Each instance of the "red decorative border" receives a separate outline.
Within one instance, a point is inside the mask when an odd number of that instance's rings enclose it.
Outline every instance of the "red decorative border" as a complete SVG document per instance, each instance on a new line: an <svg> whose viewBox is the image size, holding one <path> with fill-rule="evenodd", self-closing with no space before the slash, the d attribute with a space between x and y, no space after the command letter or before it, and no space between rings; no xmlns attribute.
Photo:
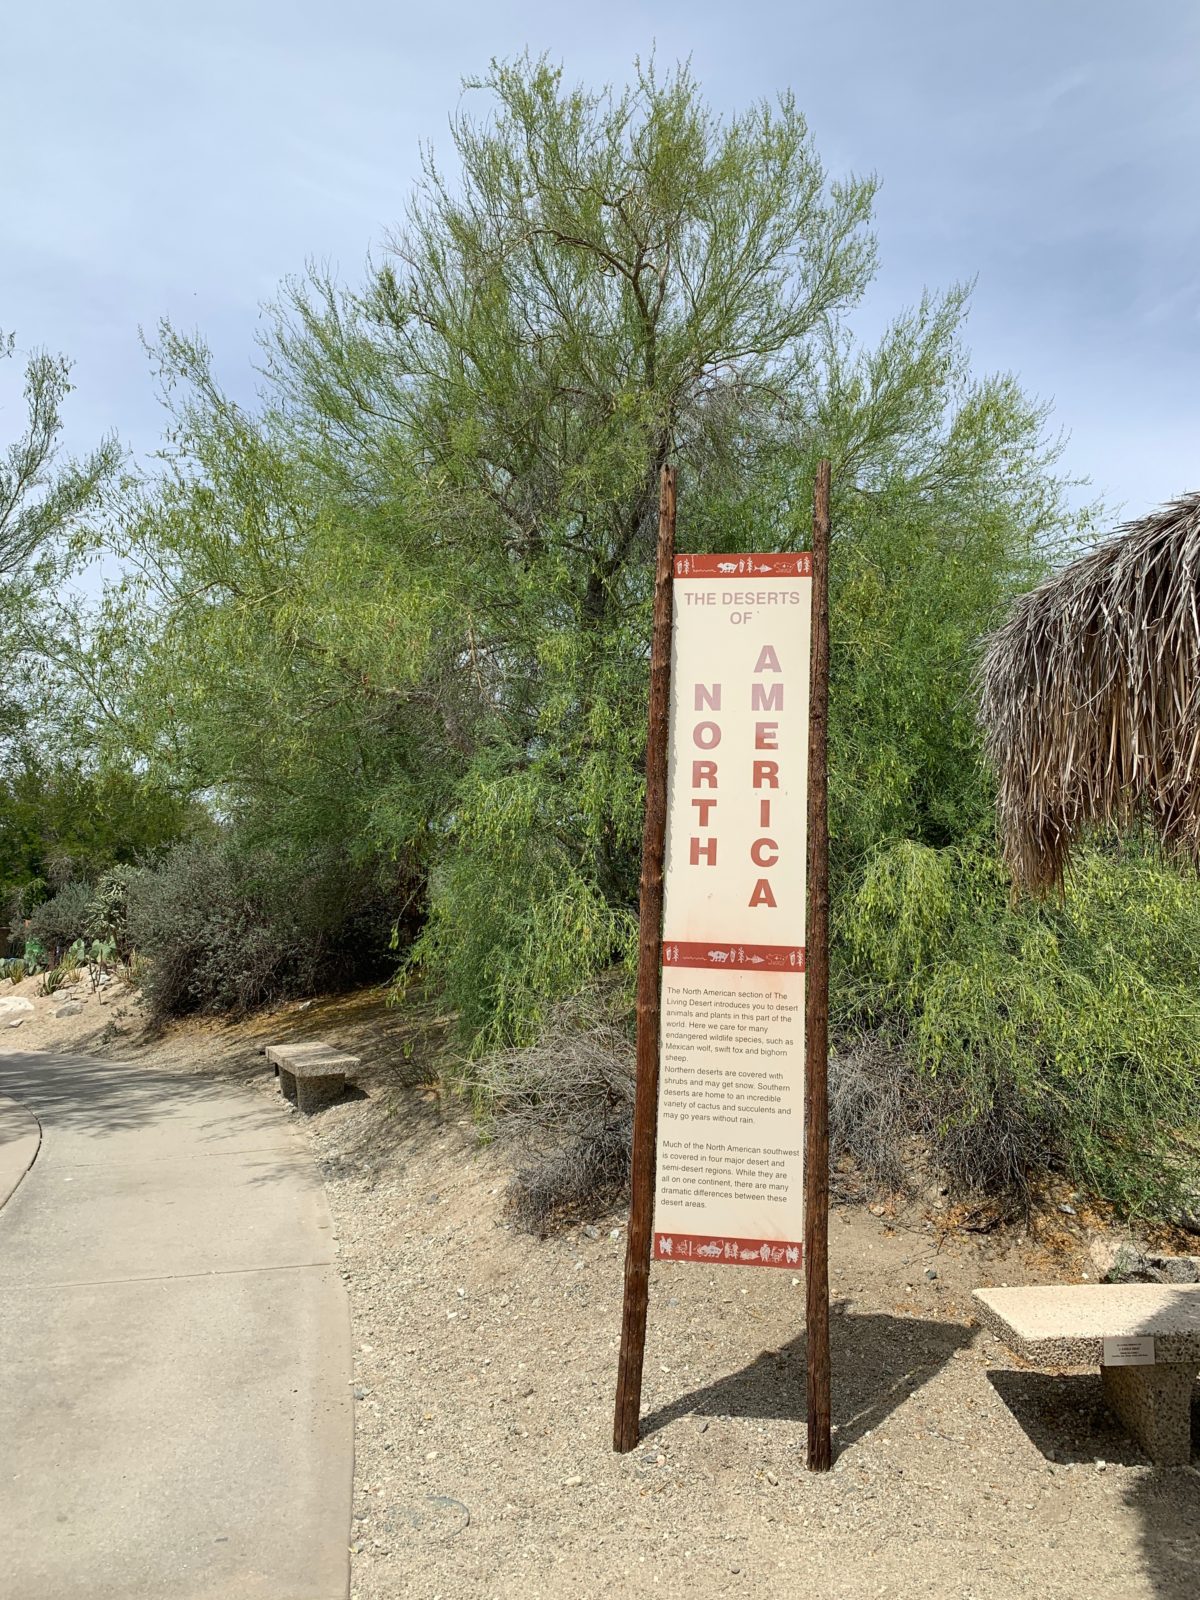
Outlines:
<svg viewBox="0 0 1200 1600"><path fill-rule="evenodd" d="M772 973L802 974L805 969L805 947L724 943L713 941L686 941L666 940L661 947L662 966L667 967Z"/></svg>
<svg viewBox="0 0 1200 1600"><path fill-rule="evenodd" d="M663 1232L654 1231L652 1258L661 1261L683 1261L697 1264L784 1268L798 1270L803 1263L803 1245L800 1241L751 1239Z"/></svg>
<svg viewBox="0 0 1200 1600"><path fill-rule="evenodd" d="M682 554L674 557L674 575L676 579L699 578L724 578L731 581L780 577L812 577L812 556L810 552L780 553Z"/></svg>

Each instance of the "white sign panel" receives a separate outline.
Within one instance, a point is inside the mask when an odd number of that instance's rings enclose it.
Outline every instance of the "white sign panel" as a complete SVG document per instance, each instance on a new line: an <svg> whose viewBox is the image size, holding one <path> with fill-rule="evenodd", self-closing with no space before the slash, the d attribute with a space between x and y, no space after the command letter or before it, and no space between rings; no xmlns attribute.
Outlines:
<svg viewBox="0 0 1200 1600"><path fill-rule="evenodd" d="M655 1259L796 1268L802 1258L805 910L811 555L677 556L674 571L674 617L661 994L660 1088L653 1251Z"/></svg>
<svg viewBox="0 0 1200 1600"><path fill-rule="evenodd" d="M1121 1337L1104 1337L1103 1342L1102 1366L1122 1366L1155 1364L1154 1337L1150 1335Z"/></svg>

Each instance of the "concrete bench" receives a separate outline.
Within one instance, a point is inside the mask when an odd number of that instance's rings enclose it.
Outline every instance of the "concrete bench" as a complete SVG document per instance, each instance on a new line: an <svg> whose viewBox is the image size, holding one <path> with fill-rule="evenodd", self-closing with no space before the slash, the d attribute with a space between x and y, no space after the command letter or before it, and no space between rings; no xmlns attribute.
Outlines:
<svg viewBox="0 0 1200 1600"><path fill-rule="evenodd" d="M279 1077L281 1092L303 1113L311 1113L336 1100L343 1091L347 1074L359 1067L359 1058L320 1042L267 1045L262 1052Z"/></svg>
<svg viewBox="0 0 1200 1600"><path fill-rule="evenodd" d="M1106 1401L1153 1462L1165 1465L1187 1465L1191 1458L1190 1414L1193 1385L1200 1368L1200 1285L1146 1284L1087 1284L1058 1286L980 1289L973 1294L982 1322L1027 1363L1044 1368L1099 1366Z"/></svg>

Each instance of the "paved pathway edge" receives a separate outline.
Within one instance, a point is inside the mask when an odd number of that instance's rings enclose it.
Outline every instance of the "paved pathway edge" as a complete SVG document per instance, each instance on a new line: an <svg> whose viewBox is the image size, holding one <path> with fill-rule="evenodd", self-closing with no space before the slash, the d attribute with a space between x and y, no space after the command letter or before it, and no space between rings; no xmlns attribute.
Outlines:
<svg viewBox="0 0 1200 1600"><path fill-rule="evenodd" d="M39 1120L27 1107L11 1098L0 1096L0 1208L5 1204L32 1166L40 1150L42 1132Z"/></svg>

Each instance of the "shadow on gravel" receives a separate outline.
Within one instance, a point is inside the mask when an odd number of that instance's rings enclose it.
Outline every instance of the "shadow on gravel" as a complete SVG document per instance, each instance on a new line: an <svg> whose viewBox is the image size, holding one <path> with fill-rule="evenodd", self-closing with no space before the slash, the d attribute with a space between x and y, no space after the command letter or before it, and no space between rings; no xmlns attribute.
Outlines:
<svg viewBox="0 0 1200 1600"><path fill-rule="evenodd" d="M987 1372L989 1381L1029 1439L1050 1463L1095 1463L1098 1459L1124 1466L1136 1465L1145 1459L1104 1402L1100 1374L1056 1375L1020 1370L998 1369Z"/></svg>
<svg viewBox="0 0 1200 1600"><path fill-rule="evenodd" d="M1197 1407L1193 1406L1193 1467L1148 1470L1125 1489L1126 1503L1136 1512L1141 1522L1142 1568L1158 1600L1195 1600L1200 1591L1200 1473L1197 1469Z"/></svg>
<svg viewBox="0 0 1200 1600"><path fill-rule="evenodd" d="M1052 1463L1091 1465L1098 1461L1144 1469L1123 1486L1124 1500L1140 1519L1143 1572L1158 1600L1195 1600L1200 1591L1200 1475L1195 1465L1200 1444L1200 1404L1194 1398L1192 1413L1193 1467L1154 1469L1105 1404L1099 1374L1055 1375L1013 1370L991 1370L987 1378L1033 1444Z"/></svg>
<svg viewBox="0 0 1200 1600"><path fill-rule="evenodd" d="M852 1444L880 1423L972 1340L972 1330L952 1323L879 1314L838 1313L836 1306L831 1321L832 1371L832 1407L837 1450ZM748 1366L701 1389L695 1390L643 1418L642 1437L682 1417L693 1415L800 1421L806 1417L805 1388L806 1341L803 1334L777 1350L765 1352Z"/></svg>

